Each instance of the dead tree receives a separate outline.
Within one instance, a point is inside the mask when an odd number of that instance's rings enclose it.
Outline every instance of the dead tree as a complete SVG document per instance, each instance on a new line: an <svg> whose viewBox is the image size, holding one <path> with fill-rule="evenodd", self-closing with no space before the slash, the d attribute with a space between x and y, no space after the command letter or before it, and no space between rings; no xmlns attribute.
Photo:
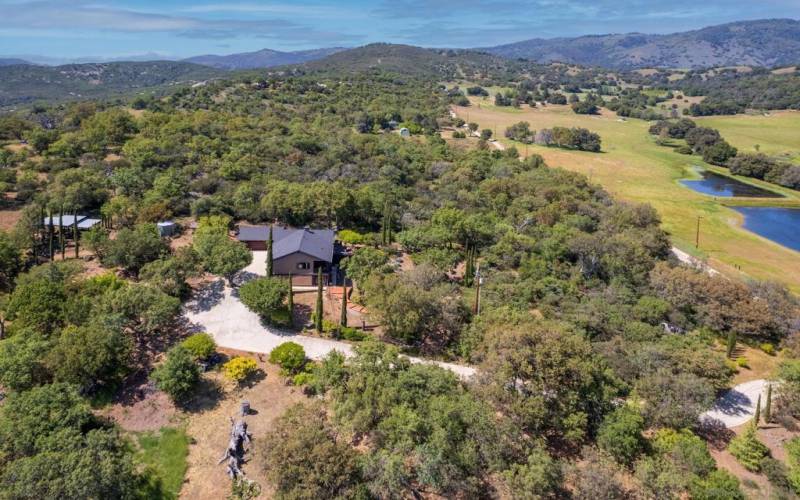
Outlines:
<svg viewBox="0 0 800 500"><path fill-rule="evenodd" d="M232 479L244 475L240 468L240 466L243 460L243 456L246 451L245 445L251 444L251 437L247 431L247 423L243 420L234 421L231 417L231 429L229 442L225 453L218 463L220 464L227 460L227 464L226 468L229 475Z"/></svg>

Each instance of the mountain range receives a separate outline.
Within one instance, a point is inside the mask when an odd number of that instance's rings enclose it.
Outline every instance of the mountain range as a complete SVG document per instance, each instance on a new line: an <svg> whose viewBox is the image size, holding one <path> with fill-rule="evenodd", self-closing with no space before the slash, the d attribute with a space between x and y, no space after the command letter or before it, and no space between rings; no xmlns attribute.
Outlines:
<svg viewBox="0 0 800 500"><path fill-rule="evenodd" d="M301 63L321 59L333 54L346 50L345 48L336 47L334 48L325 48L287 52L264 49L258 51L232 54L228 55L201 55L188 58L182 61L228 70L264 68Z"/></svg>
<svg viewBox="0 0 800 500"><path fill-rule="evenodd" d="M737 22L708 27L697 30L664 35L653 35L637 33L584 36L573 38L534 39L479 49L497 55L509 58L523 58L545 63L554 61L615 69L658 68L697 68L746 65L770 67L800 63L800 21L789 19L769 19Z"/></svg>
<svg viewBox="0 0 800 500"><path fill-rule="evenodd" d="M497 46L472 49L507 58L522 58L542 63L559 62L616 69L659 68L698 68L745 65L770 67L800 63L800 21L789 19L767 19L723 24L691 31L662 35L636 33L592 35L571 38L531 39ZM307 63L350 50L340 47L285 52L268 49L225 55L202 55L186 58L181 61L226 70L253 69ZM11 56L0 59L0 66L19 64L53 64L62 60L41 56ZM164 60L163 56L156 54L142 54L124 59L130 61ZM90 58L80 58L69 62L90 62ZM94 58L96 62L110 62L112 59Z"/></svg>

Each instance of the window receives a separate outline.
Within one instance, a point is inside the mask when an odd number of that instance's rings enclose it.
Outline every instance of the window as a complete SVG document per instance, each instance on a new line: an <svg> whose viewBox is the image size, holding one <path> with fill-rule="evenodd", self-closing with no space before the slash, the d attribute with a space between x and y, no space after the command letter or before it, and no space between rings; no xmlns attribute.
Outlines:
<svg viewBox="0 0 800 500"><path fill-rule="evenodd" d="M310 268L310 264L307 262L301 262L297 264L297 269L306 270Z"/></svg>

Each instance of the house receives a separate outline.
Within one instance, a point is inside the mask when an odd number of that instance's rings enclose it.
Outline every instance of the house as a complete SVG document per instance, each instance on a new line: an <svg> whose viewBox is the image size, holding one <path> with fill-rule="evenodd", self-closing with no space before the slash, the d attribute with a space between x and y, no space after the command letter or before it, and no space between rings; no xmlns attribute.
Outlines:
<svg viewBox="0 0 800 500"><path fill-rule="evenodd" d="M284 226L272 225L273 239L272 255L273 265L273 275L292 275L298 277L296 284L312 284L319 269L321 269L326 281L331 273L334 261L334 253L335 231L329 229L291 228ZM236 238L247 245L252 251L266 251L268 242L270 226L240 226Z"/></svg>

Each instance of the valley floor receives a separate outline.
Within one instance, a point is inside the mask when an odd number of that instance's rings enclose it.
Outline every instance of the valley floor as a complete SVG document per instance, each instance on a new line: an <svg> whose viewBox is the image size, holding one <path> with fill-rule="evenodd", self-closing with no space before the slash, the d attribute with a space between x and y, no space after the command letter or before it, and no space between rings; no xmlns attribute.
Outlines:
<svg viewBox="0 0 800 500"><path fill-rule="evenodd" d="M549 105L545 107L516 109L496 107L487 100L472 97L470 107L453 107L453 111L464 120L492 130L502 143L515 146L521 155L540 154L550 166L581 172L621 200L652 204L661 216L664 229L670 233L674 245L684 251L707 261L708 265L729 276L772 280L784 283L796 292L800 292L800 254L741 228L743 216L728 206L734 201L700 194L680 184L679 179L696 176L692 167L717 168L704 164L699 157L682 155L669 147L657 145L648 132L649 123L639 119L622 119L605 109L597 116L575 115L569 106ZM716 117L702 120L703 124L719 129L723 137L742 150L754 152L757 143L761 152L779 155L795 162L800 152L800 112L776 112L766 116ZM595 153L567 150L517 143L503 137L505 128L520 121L529 121L532 130L556 126L583 127L600 134L602 141L602 153ZM800 206L800 193L748 178L736 177L741 180L780 192L787 197L779 202L785 206ZM697 217L701 217L699 248L695 248ZM758 202L750 198L740 203Z"/></svg>

